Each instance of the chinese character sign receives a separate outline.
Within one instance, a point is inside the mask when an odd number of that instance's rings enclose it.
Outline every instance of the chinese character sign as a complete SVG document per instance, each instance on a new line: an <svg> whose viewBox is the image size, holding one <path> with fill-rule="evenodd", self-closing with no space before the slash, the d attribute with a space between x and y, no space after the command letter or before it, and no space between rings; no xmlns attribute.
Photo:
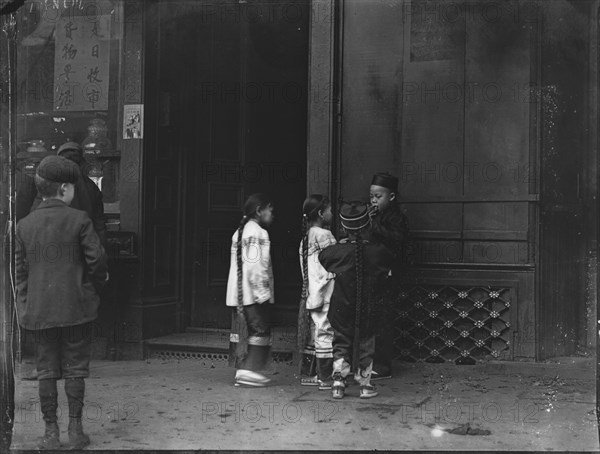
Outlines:
<svg viewBox="0 0 600 454"><path fill-rule="evenodd" d="M54 79L54 111L73 111L108 110L110 40L110 15L101 15L93 18L87 17L64 17L59 20L56 27Z"/></svg>

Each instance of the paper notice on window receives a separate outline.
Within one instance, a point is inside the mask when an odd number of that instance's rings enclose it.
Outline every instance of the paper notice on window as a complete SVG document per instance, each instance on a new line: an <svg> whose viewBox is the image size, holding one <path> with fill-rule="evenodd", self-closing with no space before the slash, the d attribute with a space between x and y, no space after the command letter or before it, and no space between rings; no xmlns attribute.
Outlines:
<svg viewBox="0 0 600 454"><path fill-rule="evenodd" d="M123 139L143 139L143 104L124 105L123 126Z"/></svg>
<svg viewBox="0 0 600 454"><path fill-rule="evenodd" d="M92 18L86 16L76 17L61 17L58 21L56 27L54 76L54 111L75 111L108 110L110 63L110 33L111 15L100 15Z"/></svg>

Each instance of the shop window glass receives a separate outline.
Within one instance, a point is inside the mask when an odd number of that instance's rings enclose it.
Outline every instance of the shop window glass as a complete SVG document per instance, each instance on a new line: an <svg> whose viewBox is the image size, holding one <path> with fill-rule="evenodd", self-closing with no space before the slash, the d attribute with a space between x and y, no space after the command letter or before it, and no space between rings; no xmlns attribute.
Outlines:
<svg viewBox="0 0 600 454"><path fill-rule="evenodd" d="M50 154L55 154L62 144L72 141L81 145L86 163L85 170L102 191L108 225L118 225L119 201L119 163L121 139L118 133L123 122L120 104L120 69L123 28L123 2L112 0L29 0L17 12L16 43L16 107L17 167L26 174L32 174L41 159Z"/></svg>

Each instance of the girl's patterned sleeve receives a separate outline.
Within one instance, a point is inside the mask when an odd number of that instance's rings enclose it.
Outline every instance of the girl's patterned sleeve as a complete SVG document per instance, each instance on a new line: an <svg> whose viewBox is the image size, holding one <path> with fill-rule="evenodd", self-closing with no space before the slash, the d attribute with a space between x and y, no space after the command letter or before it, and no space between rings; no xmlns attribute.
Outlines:
<svg viewBox="0 0 600 454"><path fill-rule="evenodd" d="M337 242L333 234L328 230L323 230L317 237L317 242L320 250L332 245L335 245Z"/></svg>
<svg viewBox="0 0 600 454"><path fill-rule="evenodd" d="M328 230L323 229L319 231L315 237L315 241L314 248L315 246L314 256L317 261L319 260L319 254L322 250L334 245L338 243L337 242L333 234ZM333 273L329 272L329 278L331 279L335 277Z"/></svg>
<svg viewBox="0 0 600 454"><path fill-rule="evenodd" d="M268 234L262 235L251 236L243 240L244 253L247 266L246 270L252 294L252 298L255 303L262 303L272 299L270 281L271 271L270 242Z"/></svg>

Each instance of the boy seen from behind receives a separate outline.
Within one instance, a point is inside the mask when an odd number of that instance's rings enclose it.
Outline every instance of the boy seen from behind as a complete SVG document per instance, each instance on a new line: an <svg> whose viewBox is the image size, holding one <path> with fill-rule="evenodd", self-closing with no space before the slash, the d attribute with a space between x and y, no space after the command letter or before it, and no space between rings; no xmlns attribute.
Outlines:
<svg viewBox="0 0 600 454"><path fill-rule="evenodd" d="M106 254L89 216L83 211L70 208L79 174L76 164L60 156L50 156L43 159L36 172L35 184L43 199L37 208L19 222L16 229L16 249L17 313L20 326L30 332L35 344L41 409L45 423L45 433L37 446L41 449L60 449L57 413L57 380L63 378L69 408L68 445L71 449L81 449L91 442L82 427L82 413L85 390L85 378L89 376L89 364L91 353L92 322L96 319L100 301L99 292L108 278Z"/></svg>

